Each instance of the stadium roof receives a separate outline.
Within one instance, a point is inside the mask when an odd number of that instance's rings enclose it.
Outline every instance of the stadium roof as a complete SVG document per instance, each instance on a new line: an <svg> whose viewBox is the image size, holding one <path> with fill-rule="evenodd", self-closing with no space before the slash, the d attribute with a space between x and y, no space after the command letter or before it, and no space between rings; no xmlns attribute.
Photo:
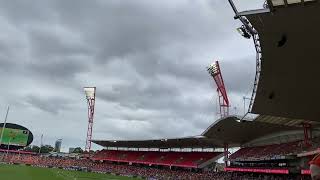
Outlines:
<svg viewBox="0 0 320 180"><path fill-rule="evenodd" d="M241 120L237 117L233 116L228 116L230 117L223 118L215 122L202 133L202 136L209 138L215 139L219 139L223 141L222 143L228 143L230 147L235 147L240 146L255 139L269 135L288 131L292 131L301 130L301 128L297 127L288 126L280 124L275 124L257 121L255 120L251 121L245 120Z"/></svg>
<svg viewBox="0 0 320 180"><path fill-rule="evenodd" d="M92 142L105 147L117 147L136 148L211 148L220 147L221 143L220 144L218 140L209 139L204 137L199 137L195 136L197 137L174 138L170 139L164 139L142 140L92 140Z"/></svg>
<svg viewBox="0 0 320 180"><path fill-rule="evenodd" d="M320 84L316 82L320 77L319 73L320 57L319 49L320 35L319 33L320 29L319 19L320 13L320 5L319 1L312 2L288 0L290 1L271 0L274 6L270 6L271 13L265 10L240 13L248 19L258 33L262 52L261 67L259 82L251 112L258 114L263 114L290 118L316 121L320 121L320 113L318 106L320 99Z"/></svg>
<svg viewBox="0 0 320 180"><path fill-rule="evenodd" d="M295 126L291 125L286 122L282 124L277 121L277 123L274 123L267 118L269 116L261 116L257 117L254 121L242 120L238 117L234 116L227 116L229 117L222 118L218 120L211 125L199 136L194 136L182 138L159 139L147 140L93 140L92 142L105 147L115 147L138 148L222 148L226 142L230 147L237 147L252 141L256 139L274 134L293 131L302 130L302 128L297 125ZM277 119L277 117L269 117L271 119Z"/></svg>
<svg viewBox="0 0 320 180"><path fill-rule="evenodd" d="M301 119L293 119L280 117L265 115L260 115L254 120L256 121L263 122L267 123L276 124L287 126L298 127L303 127L303 124L308 124L312 126L313 127L318 127L320 126L320 122L313 121L309 121Z"/></svg>

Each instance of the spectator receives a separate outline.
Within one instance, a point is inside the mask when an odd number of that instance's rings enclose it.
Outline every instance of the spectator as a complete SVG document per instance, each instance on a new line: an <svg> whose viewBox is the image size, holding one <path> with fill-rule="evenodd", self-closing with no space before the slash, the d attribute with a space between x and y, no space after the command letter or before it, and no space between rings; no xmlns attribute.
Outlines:
<svg viewBox="0 0 320 180"><path fill-rule="evenodd" d="M320 154L316 155L310 162L310 168L311 176L312 180L320 180Z"/></svg>

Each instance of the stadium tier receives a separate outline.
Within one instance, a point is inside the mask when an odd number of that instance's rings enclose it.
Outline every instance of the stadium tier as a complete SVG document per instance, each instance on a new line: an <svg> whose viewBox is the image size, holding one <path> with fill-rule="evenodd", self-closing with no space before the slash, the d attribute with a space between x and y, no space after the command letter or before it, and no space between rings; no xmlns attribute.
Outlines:
<svg viewBox="0 0 320 180"><path fill-rule="evenodd" d="M5 149L7 150L3 149L0 149L0 152L5 153L10 153L23 154L36 155L36 153L32 152L25 151L11 150Z"/></svg>
<svg viewBox="0 0 320 180"><path fill-rule="evenodd" d="M213 162L220 158L223 152L164 152L142 151L131 151L103 150L94 155L93 160L101 160L118 162L135 163L153 165L174 166L178 167L197 168L201 165L209 161Z"/></svg>
<svg viewBox="0 0 320 180"><path fill-rule="evenodd" d="M296 155L302 151L302 147L303 141L298 141L294 142L278 144L274 144L262 146L248 147L241 148L230 156L230 160L243 160L247 161L254 160L266 160L277 159L281 159L285 158L284 156L292 155Z"/></svg>
<svg viewBox="0 0 320 180"><path fill-rule="evenodd" d="M57 157L51 157L27 154L10 152L5 154L0 153L1 158L2 162L12 163L17 164L27 164L32 166L49 167L54 167L67 169L82 170L87 170L94 171L102 173L113 173L118 175L129 176L136 176L145 178L162 179L184 179L205 180L214 179L218 180L229 179L275 179L282 180L290 178L291 179L308 179L309 176L307 171L300 171L307 175L297 174L290 174L284 169L261 169L236 168L231 168L225 169L229 172L218 172L208 171L200 172L188 171L181 169L172 170L168 168L164 168L144 166L138 166L126 164L112 163L97 161L92 161L88 159L61 158ZM240 172L234 172L236 171L242 171ZM251 173L254 171L256 173Z"/></svg>
<svg viewBox="0 0 320 180"><path fill-rule="evenodd" d="M192 171L181 168L177 169L171 169L165 166L160 167L148 166L149 165L143 166L131 165L127 163L115 162L109 162L93 161L89 159L82 159L61 157L41 156L37 154L27 154L20 152L19 153L15 152L1 153L0 151L1 162L12 164L23 164L40 167L55 168L73 170L92 171L102 173L112 173L117 175L133 177L138 177L144 179L155 179L162 180L173 179L182 180L186 179L199 180L209 180L213 179L217 180L234 179L247 179L284 180L288 179L297 180L303 179L308 180L310 176L307 171L300 171L306 174L289 174L283 172L288 172L283 169L250 169L250 170L243 168L228 168L226 172L204 171ZM255 170L255 173L251 173ZM242 172L235 172L240 171Z"/></svg>

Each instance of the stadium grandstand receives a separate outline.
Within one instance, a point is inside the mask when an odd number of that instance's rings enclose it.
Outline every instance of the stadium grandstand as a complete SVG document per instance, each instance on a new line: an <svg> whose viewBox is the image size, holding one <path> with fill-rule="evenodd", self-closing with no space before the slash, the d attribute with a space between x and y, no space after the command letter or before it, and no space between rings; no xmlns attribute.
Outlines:
<svg viewBox="0 0 320 180"><path fill-rule="evenodd" d="M252 120L241 120L240 117L232 116L228 116L218 120L208 127L201 135L182 138L139 140L93 140L93 142L104 147L104 149L88 156L68 157L59 157L42 154L11 150L3 150L0 152L2 161L10 163L26 164L34 166L51 167L108 173L115 173L121 175L125 175L136 176L145 178L168 179L168 177L175 179L225 179L252 178L254 179L263 177L273 179L271 178L286 179L289 177L292 179L309 179L308 162L315 152L319 152L317 143L320 137L320 131L316 122L309 131L313 133L308 141L305 141L304 130L303 126L298 124L299 120L295 120L266 116L259 116ZM225 162L221 168L218 160L222 158ZM232 150L237 150L233 153L232 154Z"/></svg>
<svg viewBox="0 0 320 180"><path fill-rule="evenodd" d="M317 62L312 61L320 56L317 52L317 43L320 37L317 32L319 28L318 20L320 5L318 1L312 0L305 1L293 0L267 0L264 5L263 9L239 12L231 0L228 0L235 13L235 19L239 19L243 25L237 30L246 38L252 37L256 52L256 72L255 81L248 113L261 114L255 121L259 122L282 125L290 127L299 127L303 133L280 133L278 137L273 138L272 143L266 143L259 142L259 139L264 139L264 142L269 138L258 138L257 140L244 144L242 148L230 156L230 165L244 167L244 169L231 167L225 170L231 170L250 171L250 167L278 167L283 166L288 168L280 168L278 172L287 173L297 173L306 174L310 173L308 163L317 151L319 139L317 133L319 117L319 112L316 105L319 98L319 86L314 83L314 78L318 77ZM279 141L284 138L288 138L288 142L274 142ZM303 140L297 140L301 135ZM260 173L260 168L255 170Z"/></svg>
<svg viewBox="0 0 320 180"><path fill-rule="evenodd" d="M170 138L139 140L92 140L92 142L103 147L103 149L87 156L80 156L76 158L60 158L19 151L4 150L0 151L2 161L9 163L19 163L37 166L69 168L142 177L142 178L165 179L280 179L310 179L309 162L315 154L320 153L320 124L319 120L320 114L317 108L317 103L320 99L320 87L313 78L318 76L317 66L319 34L319 19L320 5L319 1L311 0L267 0L262 9L242 12L238 12L233 2L229 1L235 13L235 18L240 20L243 24L238 30L246 38L253 38L257 56L257 68L253 91L248 113L258 114L255 118L251 119L245 117L227 116L218 119L199 135L179 138ZM222 166L218 161L223 161Z"/></svg>
<svg viewBox="0 0 320 180"><path fill-rule="evenodd" d="M314 143L319 140L320 134L319 126L317 122L312 122L313 125L308 132L312 132L306 140L304 128L301 120L261 115L252 120L241 120L241 117L231 116L225 117L218 120L208 127L201 135L192 137L171 139L141 140L132 140L128 141L124 140L93 140L93 142L104 147L104 149L94 155L92 159L97 160L111 162L120 162L128 165L139 164L142 166L149 166L175 168L175 167L191 169L196 172L204 172L212 169L217 170L217 160L223 156L225 161L224 170L228 172L242 172L264 174L273 174L277 175L282 174L297 176L302 176L306 173L308 178L308 163L309 159L300 154L316 151L320 144ZM232 154L230 150L239 147L241 148Z"/></svg>

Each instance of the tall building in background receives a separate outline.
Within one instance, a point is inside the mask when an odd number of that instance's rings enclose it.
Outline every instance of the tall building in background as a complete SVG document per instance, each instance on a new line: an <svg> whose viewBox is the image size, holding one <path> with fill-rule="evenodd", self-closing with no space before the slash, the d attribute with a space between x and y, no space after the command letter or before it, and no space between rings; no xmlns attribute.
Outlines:
<svg viewBox="0 0 320 180"><path fill-rule="evenodd" d="M69 149L69 153L73 153L75 149L75 148L70 147Z"/></svg>
<svg viewBox="0 0 320 180"><path fill-rule="evenodd" d="M54 151L56 152L60 152L61 150L62 139L58 139L57 141L56 139Z"/></svg>

